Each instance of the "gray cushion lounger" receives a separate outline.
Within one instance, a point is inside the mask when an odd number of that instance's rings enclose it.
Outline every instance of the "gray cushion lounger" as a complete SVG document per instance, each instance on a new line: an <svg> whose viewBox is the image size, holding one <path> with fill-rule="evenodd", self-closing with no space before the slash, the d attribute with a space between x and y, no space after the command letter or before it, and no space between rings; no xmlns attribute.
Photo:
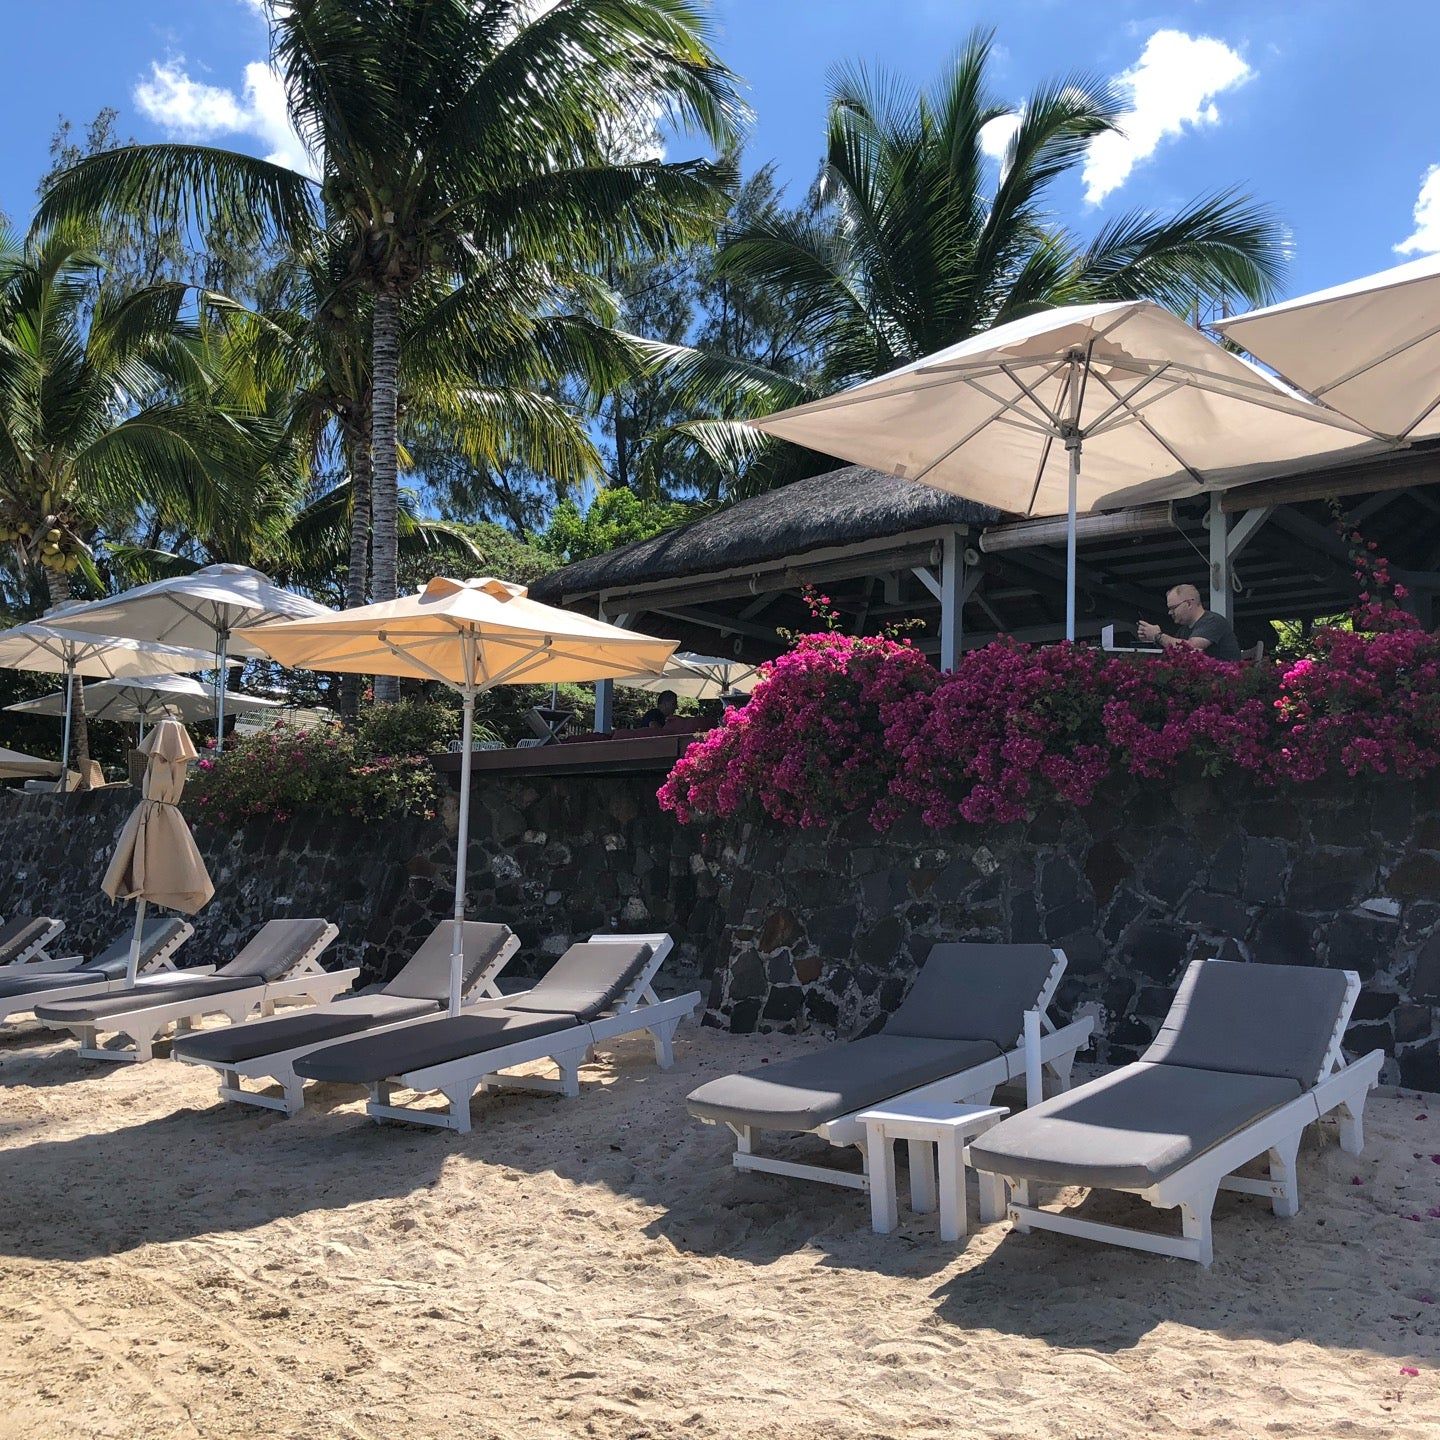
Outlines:
<svg viewBox="0 0 1440 1440"><path fill-rule="evenodd" d="M567 1029L595 1018L608 1009L641 974L654 952L647 941L629 945L612 941L573 944L530 991L515 995L475 1013L445 1017L328 1046L296 1061L296 1075L318 1081L370 1084Z"/></svg>
<svg viewBox="0 0 1440 1440"><path fill-rule="evenodd" d="M7 965L21 956L37 942L50 933L59 923L53 917L17 917L0 926L0 965Z"/></svg>
<svg viewBox="0 0 1440 1440"><path fill-rule="evenodd" d="M210 975L185 977L178 974L175 981L127 988L90 999L78 998L35 1007L35 1014L43 1021L64 1026L104 1022L108 1018L129 1014L141 1006L157 1006L237 992L266 985L285 976L330 928L326 920L305 919L270 920L232 960Z"/></svg>
<svg viewBox="0 0 1440 1440"><path fill-rule="evenodd" d="M233 1065L263 1056L360 1033L371 1028L434 1013L448 1005L453 922L446 920L437 926L391 981L298 1014L269 1017L233 1027L178 1037L172 1051L174 1057L215 1065ZM470 921L463 925L462 993L467 993L495 960L511 935L508 926Z"/></svg>
<svg viewBox="0 0 1440 1440"><path fill-rule="evenodd" d="M127 972L133 935L127 934L114 942L97 956L73 970L52 971L36 975L17 974L12 976L0 970L0 1000L38 993L64 986L77 986L121 979ZM143 970L172 940L185 923L174 916L155 916L144 921L138 967Z"/></svg>
<svg viewBox="0 0 1440 1440"><path fill-rule="evenodd" d="M693 1091L686 1101L691 1114L703 1120L769 1130L803 1132L1000 1057L1019 1043L1027 1010L1036 1007L1057 964L1057 954L1048 946L941 943L933 947L911 990L879 1034L771 1065L713 1080Z"/></svg>
<svg viewBox="0 0 1440 1440"><path fill-rule="evenodd" d="M1140 1060L1005 1120L970 1144L970 1162L977 1170L1005 1177L1021 1196L1010 1210L1020 1229L1038 1226L1210 1263L1209 1216L1216 1186L1268 1195L1279 1214L1293 1214L1298 1202L1293 1161L1303 1127L1336 1107L1343 1109L1342 1144L1358 1152L1364 1097L1379 1072L1380 1052L1345 1067L1338 1046L1360 985L1351 973L1314 967L1197 960L1189 966L1159 1035ZM1026 1187L1031 1182L1138 1192L1164 1208L1180 1205L1186 1226L1183 1239L1143 1234L1032 1208ZM1233 1176L1234 1169L1269 1150L1271 1180Z"/></svg>

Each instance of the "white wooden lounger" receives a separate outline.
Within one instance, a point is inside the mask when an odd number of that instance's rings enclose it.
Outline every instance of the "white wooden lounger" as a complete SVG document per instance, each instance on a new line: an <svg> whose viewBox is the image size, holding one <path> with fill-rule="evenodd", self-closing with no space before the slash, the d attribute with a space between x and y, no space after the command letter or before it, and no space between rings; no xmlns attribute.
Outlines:
<svg viewBox="0 0 1440 1440"><path fill-rule="evenodd" d="M358 967L326 972L318 958L338 935L338 927L327 923L316 939L301 952L282 977L254 985L166 1001L140 1002L125 1010L108 1012L99 1020L51 1018L49 1014L39 1016L48 1026L70 1030L80 1041L77 1054L89 1059L122 1063L144 1062L153 1058L155 1041L169 1034L182 1035L208 1016L221 1016L237 1024L253 1014L271 1015L279 1005L327 1002L352 985L359 974ZM131 1046L101 1044L102 1032L129 1039ZM203 973L198 969L165 977L167 983ZM151 982L162 995L166 984L152 976Z"/></svg>
<svg viewBox="0 0 1440 1440"><path fill-rule="evenodd" d="M48 917L35 917L34 929L27 932L18 942L9 947L13 952L8 959L0 959L0 974L37 974L74 968L83 958L77 955L55 956L48 953L48 947L66 928L65 922ZM26 924L22 920L7 924L7 931L13 927L18 930Z"/></svg>
<svg viewBox="0 0 1440 1440"><path fill-rule="evenodd" d="M1379 1049L1347 1064L1341 1044L1362 985L1357 973L1327 972L1344 978L1343 1000L1325 1019L1334 1018L1317 1076L1298 1096L1264 1113L1149 1185L1127 1185L1100 1178L1090 1188L1133 1194L1159 1209L1179 1209L1182 1234L1174 1236L1084 1219L1072 1214L1043 1209L1032 1200L1031 1183L1084 1184L1083 1165L1073 1178L1060 1174L1032 1177L1033 1161L1005 1157L1007 1130L1025 1119L1055 1125L1044 1112L1055 1108L1063 1121L1065 1106L1083 1102L1088 1092L1099 1094L1107 1082L1146 1067L1146 1060L1095 1080L1035 1113L1004 1122L974 1143L970 1150L988 1205L1005 1208L1017 1232L1044 1230L1209 1265L1213 1260L1212 1213L1217 1192L1227 1190L1267 1198L1276 1216L1294 1216L1299 1207L1296 1159L1304 1129L1332 1113L1338 1116L1339 1147L1345 1154L1358 1155L1364 1146L1363 1115L1369 1091L1377 1084L1384 1057ZM1202 960L1191 965L1171 1016L1205 973L1222 965L1238 973L1284 969L1295 981L1311 967L1280 967ZM1138 1131L1148 1138L1165 1131L1168 1116L1155 1114ZM1269 1168L1264 1178L1237 1173L1244 1165L1266 1156ZM1211 1077L1216 1084L1230 1075L1247 1078L1248 1071L1233 1070ZM1031 1146L1043 1167L1046 1160L1043 1143ZM1282 1013L1273 1016L1277 1032L1283 1024ZM1183 1016L1172 1033L1184 1035ZM1269 1075L1283 1075L1285 1067L1276 1065ZM1165 1067L1163 1058L1151 1068Z"/></svg>
<svg viewBox="0 0 1440 1440"><path fill-rule="evenodd" d="M1089 1044L1095 1021L1088 1018L1057 1028L1047 1013L1068 961L1062 949L1051 949L1053 960L1031 1010L1023 1012L1023 1027L1012 1045L987 1059L917 1087L895 1090L852 1106L843 1113L808 1128L746 1121L737 1115L720 1118L692 1105L692 1113L704 1123L722 1123L735 1135L734 1167L865 1191L870 1189L869 1164L865 1127L857 1117L878 1104L901 1106L911 1103L940 1101L977 1105L988 1104L998 1086L1025 1077L1028 1103L1035 1104L1042 1098L1043 1072L1049 1072L1054 1090L1062 1092L1069 1088L1075 1054ZM857 1172L756 1154L757 1136L768 1129L791 1135L814 1135L835 1147L856 1147L863 1167ZM708 1086L691 1095L691 1102L703 1101ZM963 1001L954 1018L963 1027ZM1003 953L1007 946L986 947Z"/></svg>
<svg viewBox="0 0 1440 1440"><path fill-rule="evenodd" d="M621 935L602 933L591 936L591 944L644 942L651 947L650 959L608 1014L541 1035L371 1083L367 1113L377 1121L402 1121L466 1132L471 1130L470 1100L477 1091L516 1089L578 1096L580 1069L598 1045L627 1034L650 1032L658 1066L669 1069L674 1060L673 1039L680 1022L694 1014L702 999L699 991L662 1001L653 990L653 980L674 945L669 934ZM396 1090L439 1093L447 1100L445 1109L430 1109L395 1102ZM515 1067L545 1059L555 1062L558 1077L507 1074Z"/></svg>
<svg viewBox="0 0 1440 1440"><path fill-rule="evenodd" d="M8 1024L13 1016L32 1013L36 1004L47 1004L66 999L109 994L128 985L124 969L114 976L87 975L86 966L77 969L45 970L55 976L55 983L22 994L7 995L3 993L6 971L0 969L0 1025ZM177 973L174 960L176 952L195 933L190 923L181 921L170 927L165 941L151 953L142 956L137 984L154 983L173 979ZM130 939L127 935L105 954L121 949L128 956ZM206 974L214 972L213 964L189 968L188 974ZM104 959L103 955L96 960L97 967Z"/></svg>
<svg viewBox="0 0 1440 1440"><path fill-rule="evenodd" d="M298 1113L305 1105L305 1080L295 1072L295 1062L335 1042L335 1036L323 1038L246 1059L213 1059L186 1052L183 1041L171 1054L181 1062L208 1066L220 1073L219 1095L225 1102L277 1110L290 1117ZM465 1008L503 1000L496 981L520 947L519 938L511 934L466 992ZM436 1018L436 1009L396 1021L366 1026L366 1035L397 1030ZM242 1081L279 1083L280 1095L244 1087ZM437 930L448 950L451 922L446 920Z"/></svg>

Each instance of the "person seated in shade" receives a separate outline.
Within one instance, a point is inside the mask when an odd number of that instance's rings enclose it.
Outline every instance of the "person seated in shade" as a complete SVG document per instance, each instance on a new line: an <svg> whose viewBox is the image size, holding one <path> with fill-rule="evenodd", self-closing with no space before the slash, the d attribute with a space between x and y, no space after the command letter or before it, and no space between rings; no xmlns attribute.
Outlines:
<svg viewBox="0 0 1440 1440"><path fill-rule="evenodd" d="M644 714L638 723L638 728L663 728L676 712L678 704L678 698L675 691L667 689L657 695L655 705Z"/></svg>
<svg viewBox="0 0 1440 1440"><path fill-rule="evenodd" d="M1158 643L1163 650L1185 644L1218 660L1237 662L1241 659L1241 651L1233 629L1227 619L1217 612L1205 608L1197 588L1189 583L1173 586L1166 594L1166 603L1174 633L1166 633L1159 625L1146 621L1139 621L1136 632L1143 642Z"/></svg>

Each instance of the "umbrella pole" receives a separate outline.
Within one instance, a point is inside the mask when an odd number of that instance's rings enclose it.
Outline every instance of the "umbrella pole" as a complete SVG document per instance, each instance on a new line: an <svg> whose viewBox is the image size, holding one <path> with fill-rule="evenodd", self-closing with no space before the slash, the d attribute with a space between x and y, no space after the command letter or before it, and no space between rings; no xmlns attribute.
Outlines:
<svg viewBox="0 0 1440 1440"><path fill-rule="evenodd" d="M65 672L65 700L62 742L62 753L60 761L60 774L57 786L58 793L66 793L68 786L68 759L72 722L74 679L72 667L67 666Z"/></svg>
<svg viewBox="0 0 1440 1440"><path fill-rule="evenodd" d="M224 709L227 669L228 631L222 630L217 633L218 650L217 655L219 667L216 692L216 753L222 753L224 748Z"/></svg>
<svg viewBox="0 0 1440 1440"><path fill-rule="evenodd" d="M137 981L139 957L141 946L144 918L147 906L146 900L142 898L137 901L135 922L127 968L127 985L133 986Z"/></svg>
<svg viewBox="0 0 1440 1440"><path fill-rule="evenodd" d="M460 1008L463 961L463 925L465 914L465 897L472 760L472 742L475 695L474 684L468 684L464 690L460 790L449 995L449 1015L459 1015ZM471 673L467 655L467 676Z"/></svg>
<svg viewBox="0 0 1440 1440"><path fill-rule="evenodd" d="M1066 546L1066 640L1073 643L1076 637L1077 539L1077 499L1080 468L1080 441L1078 435L1067 441L1069 456L1069 471Z"/></svg>

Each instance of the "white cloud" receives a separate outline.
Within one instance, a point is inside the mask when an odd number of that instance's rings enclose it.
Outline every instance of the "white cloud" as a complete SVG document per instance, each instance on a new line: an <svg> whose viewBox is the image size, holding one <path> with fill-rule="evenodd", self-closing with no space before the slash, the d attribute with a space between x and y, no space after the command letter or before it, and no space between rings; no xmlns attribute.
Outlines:
<svg viewBox="0 0 1440 1440"><path fill-rule="evenodd" d="M1245 82L1255 73L1239 53L1217 39L1161 29L1150 36L1136 65L1116 77L1116 84L1130 92L1131 104L1118 118L1119 130L1097 136L1088 149L1082 175L1087 203L1098 204L1125 182L1135 166L1152 155L1163 140L1182 134L1186 130L1216 124L1221 120L1215 97Z"/></svg>
<svg viewBox="0 0 1440 1440"><path fill-rule="evenodd" d="M133 97L140 110L169 134L190 140L208 140L221 136L250 136L269 146L265 159L313 175L317 168L289 122L283 85L277 74L265 62L252 62L245 67L243 91L240 96L230 89L193 80L186 71L183 59L152 63L150 78L137 84Z"/></svg>
<svg viewBox="0 0 1440 1440"><path fill-rule="evenodd" d="M1413 208L1414 231L1408 238L1393 247L1396 253L1425 255L1440 252L1440 165L1433 165L1426 172Z"/></svg>
<svg viewBox="0 0 1440 1440"><path fill-rule="evenodd" d="M997 117L986 123L979 132L979 140L983 154L998 163L1003 162L1006 151L1021 123L1021 116L1019 112L1012 112Z"/></svg>

